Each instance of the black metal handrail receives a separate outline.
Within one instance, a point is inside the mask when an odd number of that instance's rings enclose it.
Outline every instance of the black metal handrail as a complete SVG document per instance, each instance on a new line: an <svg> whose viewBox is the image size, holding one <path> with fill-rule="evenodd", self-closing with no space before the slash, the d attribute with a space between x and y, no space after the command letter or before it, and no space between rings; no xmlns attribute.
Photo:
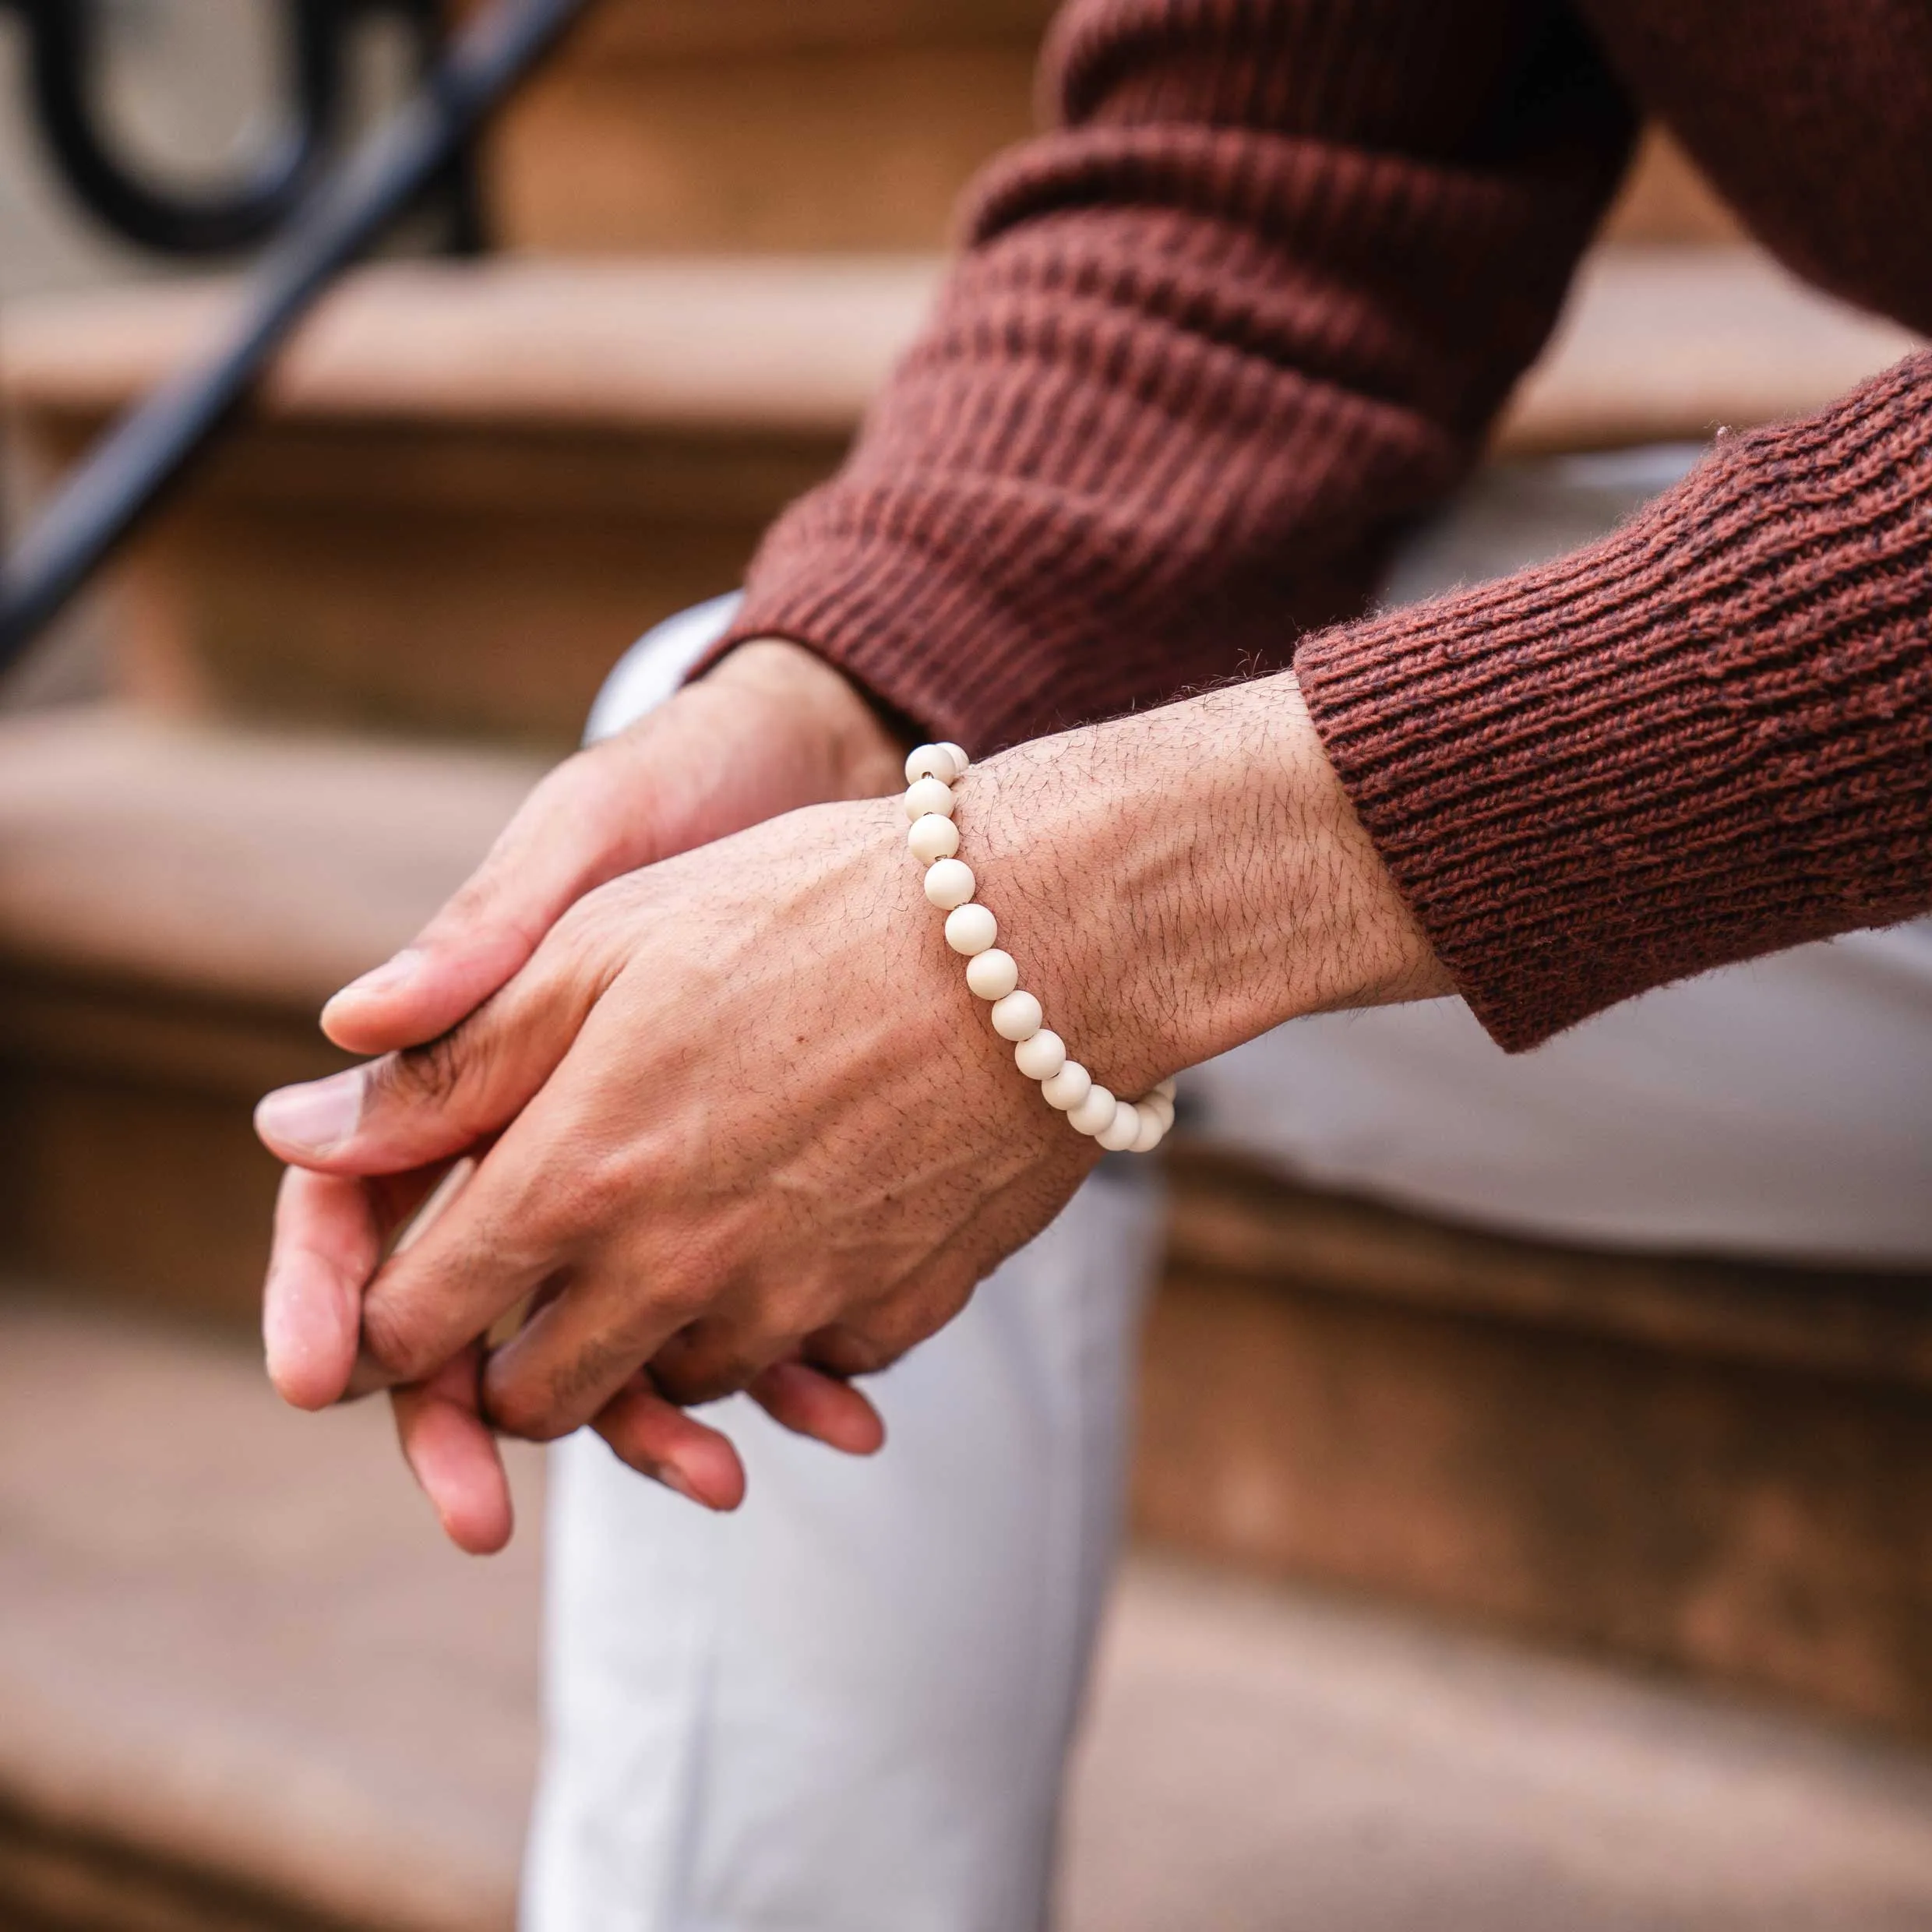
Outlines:
<svg viewBox="0 0 1932 1932"><path fill-rule="evenodd" d="M206 359L164 385L101 438L0 569L0 670L11 664L146 515L231 416L290 333L341 271L357 260L450 169L481 125L595 0L501 0L454 39L409 100L335 174L324 179L257 270L229 340Z"/></svg>
<svg viewBox="0 0 1932 1932"><path fill-rule="evenodd" d="M128 164L101 125L95 86L100 71L103 21L100 0L0 0L21 17L27 30L29 76L39 129L65 181L93 215L123 238L156 252L180 256L220 255L256 246L280 228L310 193L336 153L343 130L350 34L365 16L386 13L400 17L411 30L426 68L440 37L440 17L433 0L280 0L278 16L288 105L287 131L237 187L199 192L157 185Z"/></svg>

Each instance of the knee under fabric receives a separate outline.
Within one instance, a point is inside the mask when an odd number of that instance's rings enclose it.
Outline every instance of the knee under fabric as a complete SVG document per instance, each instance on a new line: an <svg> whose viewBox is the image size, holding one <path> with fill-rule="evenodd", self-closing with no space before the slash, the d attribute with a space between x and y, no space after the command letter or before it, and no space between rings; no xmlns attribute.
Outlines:
<svg viewBox="0 0 1932 1932"><path fill-rule="evenodd" d="M606 679L594 703L583 736L587 745L612 735L667 701L682 686L693 668L725 633L743 601L742 592L732 591L686 608L649 629L629 647Z"/></svg>

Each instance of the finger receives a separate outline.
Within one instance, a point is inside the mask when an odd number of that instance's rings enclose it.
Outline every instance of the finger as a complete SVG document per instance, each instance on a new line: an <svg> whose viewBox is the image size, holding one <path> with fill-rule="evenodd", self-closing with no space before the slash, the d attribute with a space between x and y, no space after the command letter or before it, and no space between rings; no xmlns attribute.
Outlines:
<svg viewBox="0 0 1932 1932"><path fill-rule="evenodd" d="M424 1239L383 1267L363 1302L363 1341L372 1356L400 1381L416 1381L540 1289L558 1289L488 1360L484 1410L499 1428L532 1440L549 1440L586 1424L676 1331L700 1312L719 1284L696 1257L682 1257L677 1268L640 1266L633 1257L598 1264L612 1229L650 1218L649 1163L636 1159L622 1137L633 1127L635 1102L628 1088L615 1119L590 1103L607 1080L610 1042L587 1028L562 1070L488 1148L469 1186ZM751 1373L784 1351L777 1347L749 1366Z"/></svg>
<svg viewBox="0 0 1932 1932"><path fill-rule="evenodd" d="M796 1361L773 1364L750 1384L747 1391L774 1420L794 1433L814 1439L844 1454L863 1457L875 1454L887 1440L884 1422L872 1401L848 1383Z"/></svg>
<svg viewBox="0 0 1932 1932"><path fill-rule="evenodd" d="M654 1385L672 1402L689 1406L716 1401L746 1390L767 1365L790 1352L786 1338L753 1338L739 1321L713 1314L685 1324L650 1360Z"/></svg>
<svg viewBox="0 0 1932 1932"><path fill-rule="evenodd" d="M502 1128L540 1089L567 1051L605 982L575 933L559 938L553 966L540 962L456 1028L425 1045L400 1051L319 1081L279 1089L266 1096L255 1110L256 1131L269 1149L286 1162L337 1173L395 1174L464 1153Z"/></svg>
<svg viewBox="0 0 1932 1932"><path fill-rule="evenodd" d="M689 1309L637 1292L635 1282L580 1278L531 1317L518 1334L492 1353L485 1370L484 1410L497 1426L511 1434L535 1440L552 1440L591 1422L660 1352L689 1319ZM720 1393L733 1392L746 1385L764 1364L748 1363ZM685 1399L679 1391L660 1390L672 1405Z"/></svg>
<svg viewBox="0 0 1932 1932"><path fill-rule="evenodd" d="M971 1297L973 1282L950 1283L929 1279L925 1293L915 1299L890 1295L806 1336L799 1353L807 1363L840 1378L876 1373L893 1365L952 1320Z"/></svg>
<svg viewBox="0 0 1932 1932"><path fill-rule="evenodd" d="M492 1554L508 1543L513 1528L513 1509L506 1472L496 1441L479 1414L478 1391L482 1352L480 1341L463 1350L424 1382L394 1389L391 1395L399 1440L406 1461L438 1515L445 1533L457 1546L471 1554Z"/></svg>
<svg viewBox="0 0 1932 1932"><path fill-rule="evenodd" d="M378 1054L432 1041L448 1031L518 973L562 912L595 886L649 861L650 816L623 793L628 767L599 748L571 758L546 776L524 802L478 869L407 947L335 995L323 1008L321 1025L330 1038L352 1052Z"/></svg>
<svg viewBox="0 0 1932 1932"><path fill-rule="evenodd" d="M439 1169L370 1183L291 1169L284 1174L278 1193L270 1264L264 1289L263 1327L268 1373L283 1399L307 1410L329 1406L351 1390L361 1326L362 1296L390 1236L438 1184Z"/></svg>
<svg viewBox="0 0 1932 1932"><path fill-rule="evenodd" d="M706 675L631 727L559 765L531 793L476 873L402 953L338 993L323 1010L323 1031L348 1051L371 1056L425 1042L447 1031L519 971L565 909L603 882L808 802L892 789L903 749L870 704L842 675L811 652L780 640L743 643Z"/></svg>
<svg viewBox="0 0 1932 1932"><path fill-rule="evenodd" d="M467 1183L444 1197L442 1211L390 1253L361 1297L362 1352L390 1381L407 1384L424 1380L470 1342L485 1338L498 1322L533 1297L532 1320L541 1320L570 1282L569 1245L575 1233L570 1193L521 1152L521 1120L475 1160Z"/></svg>
<svg viewBox="0 0 1932 1932"><path fill-rule="evenodd" d="M746 1486L743 1467L732 1444L724 1435L690 1417L657 1391L647 1373L640 1371L600 1410L591 1425L623 1462L700 1506L718 1511L734 1511L743 1500Z"/></svg>
<svg viewBox="0 0 1932 1932"><path fill-rule="evenodd" d="M466 1157L450 1164L406 1222L389 1250L392 1256L403 1254L430 1229L468 1183L478 1165L475 1159ZM347 1385L339 1399L351 1402L397 1386L400 1379L386 1369L362 1345L361 1327L362 1297L358 1292L356 1305L358 1325L357 1351ZM377 1194L397 1186L399 1179L428 1182L439 1171L433 1167L414 1177L381 1177L358 1183ZM382 1220L384 1225L400 1217L393 1215Z"/></svg>

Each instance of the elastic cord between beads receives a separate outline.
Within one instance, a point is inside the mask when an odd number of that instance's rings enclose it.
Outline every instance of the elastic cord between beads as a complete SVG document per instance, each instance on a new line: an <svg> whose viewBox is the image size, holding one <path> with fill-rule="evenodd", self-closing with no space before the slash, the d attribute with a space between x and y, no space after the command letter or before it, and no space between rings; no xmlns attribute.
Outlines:
<svg viewBox="0 0 1932 1932"><path fill-rule="evenodd" d="M968 989L989 1005L995 1031L1014 1044L1015 1062L1022 1074L1038 1083L1048 1104L1067 1115L1070 1125L1112 1151L1151 1152L1163 1139L1174 1121L1174 1082L1166 1079L1138 1102L1119 1098L1068 1056L1061 1037L1045 1027L1040 1001L1019 985L1018 965L1010 954L997 947L998 923L989 909L976 901L977 880L971 868L957 856L960 843L953 788L970 763L962 748L949 742L922 746L909 754L905 764L908 848L925 869L924 889L928 901L946 914L945 933L949 947L965 958Z"/></svg>

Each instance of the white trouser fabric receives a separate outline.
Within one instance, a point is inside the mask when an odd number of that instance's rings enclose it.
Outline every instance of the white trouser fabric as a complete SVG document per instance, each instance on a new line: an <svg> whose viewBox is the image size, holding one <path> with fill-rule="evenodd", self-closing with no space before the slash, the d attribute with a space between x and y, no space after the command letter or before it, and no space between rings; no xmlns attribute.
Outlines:
<svg viewBox="0 0 1932 1932"><path fill-rule="evenodd" d="M1117 1498L1136 1324L1158 1216L1140 1181L1108 1169L1088 1185L1054 1227L987 1283L961 1319L877 1384L893 1438L876 1460L855 1465L784 1435L741 1401L721 1413L747 1458L752 1497L736 1518L712 1519L622 1468L590 1437L554 1451L547 1648L548 1743L525 1888L527 1932L1028 1932L1043 1921L1062 1761L1118 1532ZM1592 1243L1932 1267L1932 922L1794 951L1633 1001L1528 1056L1501 1056L1457 1001L1299 1021L1197 1071L1183 1082L1195 1126L1315 1180L1499 1227ZM1668 451L1504 475L1410 550L1408 593L1503 569L1585 538L1671 478L1686 459ZM729 614L724 598L660 628L613 673L592 724L615 730L670 693Z"/></svg>
<svg viewBox="0 0 1932 1932"><path fill-rule="evenodd" d="M707 1413L735 1439L748 1467L749 1500L732 1517L710 1516L626 1468L587 1433L553 1449L548 1552L547 1752L524 1886L530 1932L1032 1932L1044 1922L1063 1760L1116 1543L1136 1311L1159 1218L1155 1190L1110 1163L1045 1232L996 1273L944 1333L869 1385L890 1435L878 1458L857 1461L784 1433L742 1397Z"/></svg>

